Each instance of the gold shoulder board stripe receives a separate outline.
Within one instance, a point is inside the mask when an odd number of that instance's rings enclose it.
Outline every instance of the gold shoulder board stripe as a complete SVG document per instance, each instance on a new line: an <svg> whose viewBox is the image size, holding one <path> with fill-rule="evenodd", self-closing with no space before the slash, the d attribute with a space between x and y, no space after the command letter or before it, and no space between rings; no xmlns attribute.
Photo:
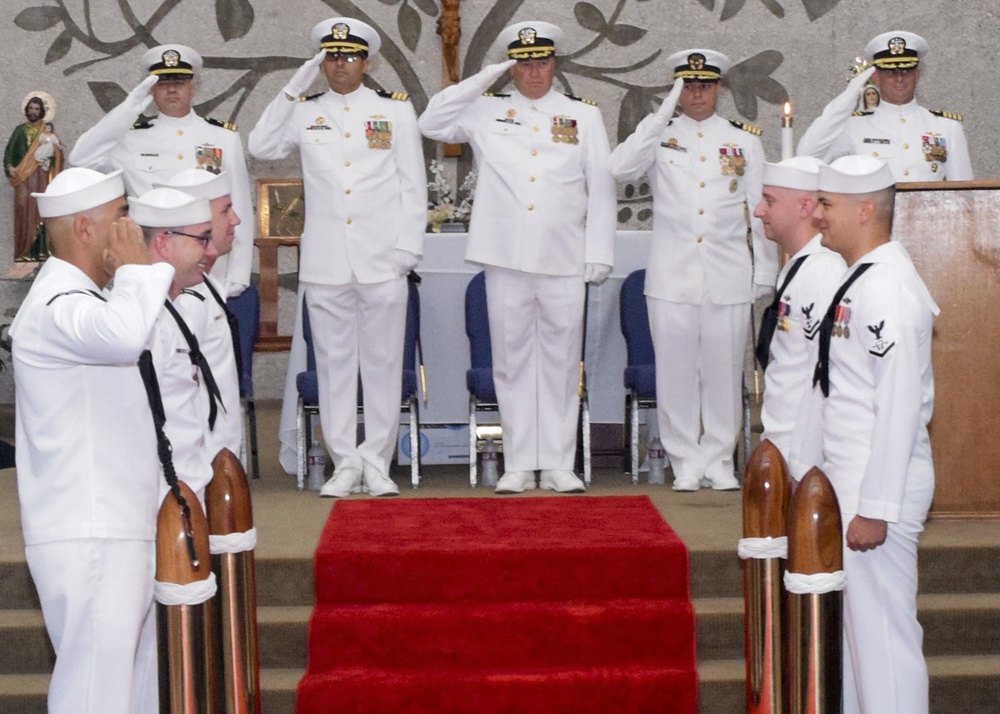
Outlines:
<svg viewBox="0 0 1000 714"><path fill-rule="evenodd" d="M299 96L298 101L301 102L310 101L319 98L324 94L322 92L306 96Z"/></svg>
<svg viewBox="0 0 1000 714"><path fill-rule="evenodd" d="M568 93L564 95L575 101L578 101L593 106L597 106L597 102L588 98L579 97Z"/></svg>
<svg viewBox="0 0 1000 714"><path fill-rule="evenodd" d="M234 132L237 131L237 125L227 121L223 121L212 118L206 118L206 121L211 124Z"/></svg>
<svg viewBox="0 0 1000 714"><path fill-rule="evenodd" d="M508 98L511 94L505 93L486 92L482 95L486 97L501 98Z"/></svg>
<svg viewBox="0 0 1000 714"><path fill-rule="evenodd" d="M742 122L735 120L730 120L730 123L735 127L742 130L757 136L761 136L762 132L758 127Z"/></svg>
<svg viewBox="0 0 1000 714"><path fill-rule="evenodd" d="M384 98L391 99L399 101L408 101L408 94L403 92L399 92L397 91L391 92L384 90L376 90L376 92L379 96Z"/></svg>
<svg viewBox="0 0 1000 714"><path fill-rule="evenodd" d="M964 117L960 114L946 111L942 110L931 110L932 114L960 122L962 122Z"/></svg>
<svg viewBox="0 0 1000 714"><path fill-rule="evenodd" d="M868 116L874 113L871 111L865 111L857 110L852 113L852 116Z"/></svg>
<svg viewBox="0 0 1000 714"><path fill-rule="evenodd" d="M142 119L132 124L132 129L138 130L151 128L154 125L147 119Z"/></svg>

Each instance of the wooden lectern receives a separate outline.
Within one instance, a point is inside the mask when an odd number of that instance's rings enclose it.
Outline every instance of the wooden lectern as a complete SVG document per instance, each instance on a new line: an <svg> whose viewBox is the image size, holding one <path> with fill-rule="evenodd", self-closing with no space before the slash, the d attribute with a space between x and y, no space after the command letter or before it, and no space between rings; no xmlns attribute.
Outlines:
<svg viewBox="0 0 1000 714"><path fill-rule="evenodd" d="M986 517L1000 515L1000 181L898 183L893 238L904 244L941 311L934 325L932 354L935 382L935 404L930 430L936 478L932 516Z"/></svg>

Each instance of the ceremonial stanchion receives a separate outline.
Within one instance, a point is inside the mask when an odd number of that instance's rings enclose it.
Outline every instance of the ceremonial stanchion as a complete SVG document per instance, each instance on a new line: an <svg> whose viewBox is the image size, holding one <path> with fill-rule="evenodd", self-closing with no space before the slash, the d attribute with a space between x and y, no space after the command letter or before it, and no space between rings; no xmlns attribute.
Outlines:
<svg viewBox="0 0 1000 714"><path fill-rule="evenodd" d="M157 625L159 656L160 714L216 714L212 600L216 591L216 579L206 558L209 552L208 524L197 498L184 482L175 482L180 499L168 494L161 506L157 521L155 598L157 602Z"/></svg>
<svg viewBox="0 0 1000 714"><path fill-rule="evenodd" d="M785 585L788 592L788 648L789 714L840 714L842 701L843 643L843 591L846 579L843 570L842 524L838 501L832 485L820 469L813 467L803 477L791 499L788 511L788 553Z"/></svg>
<svg viewBox="0 0 1000 714"><path fill-rule="evenodd" d="M261 714L254 549L257 544L249 488L245 472L238 458L229 449L222 449L213 461L213 478L206 488L206 506L213 571L217 578L219 593L215 610L220 621L216 631L216 670L225 685L217 687L219 710L228 714Z"/></svg>
<svg viewBox="0 0 1000 714"><path fill-rule="evenodd" d="M739 541L738 554L743 561L744 581L746 690L746 713L751 714L784 714L786 701L785 658L785 602L783 582L784 567L783 560L787 554L786 521L790 489L787 466L779 450L765 438L752 453L745 467L743 489L743 538Z"/></svg>

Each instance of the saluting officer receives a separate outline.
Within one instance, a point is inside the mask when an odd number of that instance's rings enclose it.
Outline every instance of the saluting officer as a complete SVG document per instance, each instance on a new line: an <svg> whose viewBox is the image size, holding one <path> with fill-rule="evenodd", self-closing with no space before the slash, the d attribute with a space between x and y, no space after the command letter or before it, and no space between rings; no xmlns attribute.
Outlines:
<svg viewBox="0 0 1000 714"><path fill-rule="evenodd" d="M101 170L122 169L129 195L140 196L185 169L196 168L215 174L225 171L229 174L235 214L245 217L252 216L251 188L241 141L234 124L201 117L191 109L203 58L189 46L169 44L152 48L143 55L141 65L147 76L121 103L78 139L69 157L70 164ZM239 295L250 282L254 240L252 220L238 227L232 252L215 263L211 274L225 287L227 295ZM154 102L159 114L156 118L135 120Z"/></svg>
<svg viewBox="0 0 1000 714"><path fill-rule="evenodd" d="M921 74L920 64L928 46L923 37L910 32L895 30L878 35L865 47L865 58L871 66L853 79L842 94L830 102L801 138L797 150L797 154L814 156L828 162L838 157L851 154L872 156L887 162L897 182L959 180L973 180L973 174L961 115L939 110L928 110L915 102L915 90ZM878 89L881 96L879 104L871 110L853 111L868 80Z"/></svg>
<svg viewBox="0 0 1000 714"><path fill-rule="evenodd" d="M536 487L535 472L540 470L539 487L562 492L583 491L585 485L573 472L579 404L578 372L586 282L603 283L612 268L616 217L615 187L607 168L608 142L601 113L592 102L551 90L563 33L555 24L525 20L507 27L498 36L509 58L435 94L419 122L424 135L439 141L471 143L480 170L465 259L485 266L494 377L499 405L506 471L495 487L498 493L517 493ZM509 69L515 89L508 94L482 94Z"/></svg>
<svg viewBox="0 0 1000 714"><path fill-rule="evenodd" d="M301 67L266 109L249 137L249 151L259 159L281 159L296 150L300 151L305 191L306 219L301 242L300 279L304 286L316 356L320 416L326 444L336 471L320 491L322 497L346 497L364 486L372 496L398 495L398 489L388 475L398 429L408 286L406 277L422 256L427 197L423 155L415 113L405 94L371 90L361 83L381 45L377 31L365 23L345 16L317 23L310 36L318 53ZM365 440L356 444L358 376L359 366L363 388ZM301 98L322 69L330 91Z"/></svg>
<svg viewBox="0 0 1000 714"><path fill-rule="evenodd" d="M714 50L692 49L676 53L667 60L674 69L675 86L657 111L644 119L629 138L611 153L611 173L620 181L635 181L647 173L653 190L653 231L646 275L645 292L656 360L657 413L659 432L674 472L674 491L696 491L705 479L717 490L739 489L734 473L733 454L741 422L741 384L752 300L772 292L777 268L777 248L763 238L760 221L752 219L753 260L747 242L749 212L760 200L764 156L757 128L716 115L722 76L730 66L729 58ZM676 106L681 114L672 119Z"/></svg>

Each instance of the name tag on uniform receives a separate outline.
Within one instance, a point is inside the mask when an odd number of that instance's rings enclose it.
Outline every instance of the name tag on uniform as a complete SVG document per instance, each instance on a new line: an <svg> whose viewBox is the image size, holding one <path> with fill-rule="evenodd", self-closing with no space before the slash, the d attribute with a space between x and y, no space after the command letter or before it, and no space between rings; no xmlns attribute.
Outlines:
<svg viewBox="0 0 1000 714"><path fill-rule="evenodd" d="M872 144L887 145L891 143L891 140L882 138L867 137L863 139L863 143L868 144Z"/></svg>

